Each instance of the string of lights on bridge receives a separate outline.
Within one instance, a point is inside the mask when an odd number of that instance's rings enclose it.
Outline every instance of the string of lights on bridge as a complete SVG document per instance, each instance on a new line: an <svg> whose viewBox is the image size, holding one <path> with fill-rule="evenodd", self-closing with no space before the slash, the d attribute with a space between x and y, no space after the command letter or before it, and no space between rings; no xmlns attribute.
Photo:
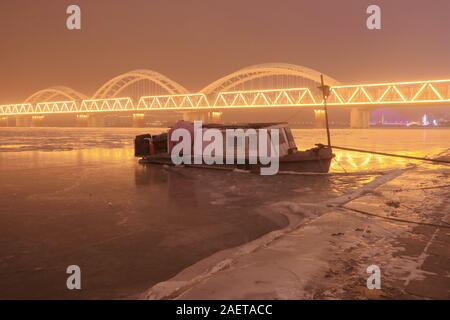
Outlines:
<svg viewBox="0 0 450 320"><path fill-rule="evenodd" d="M72 89L65 87L55 87L39 91L30 96L24 103L0 105L0 116L35 115L73 113L77 114L167 110L208 110L240 108L315 107L321 107L323 101L316 85L320 80L320 72L300 66L281 64L265 64L245 68L219 79L197 93L190 93L182 86L161 74L150 70L138 70L126 73L112 79L106 83L90 98ZM364 107L390 105L394 106L421 105L442 105L450 102L450 80L441 80L387 83L343 85L330 77L325 77L327 83L331 85L331 93L328 99L328 106L359 106ZM297 77L309 81L309 87L268 89L234 90L245 83L272 76L282 76ZM160 87L167 94L144 95L134 99L130 97L119 97L124 91L140 81L148 81ZM55 100L60 97L67 99Z"/></svg>

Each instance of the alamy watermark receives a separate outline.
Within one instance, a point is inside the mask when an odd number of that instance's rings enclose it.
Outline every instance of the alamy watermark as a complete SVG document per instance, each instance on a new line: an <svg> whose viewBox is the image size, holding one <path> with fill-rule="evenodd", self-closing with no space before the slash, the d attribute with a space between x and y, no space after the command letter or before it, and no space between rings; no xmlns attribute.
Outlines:
<svg viewBox="0 0 450 320"><path fill-rule="evenodd" d="M367 19L366 24L366 25L369 30L380 30L381 28L381 8L377 5L371 5L367 8L366 13L370 15Z"/></svg>
<svg viewBox="0 0 450 320"><path fill-rule="evenodd" d="M66 22L66 26L68 30L81 30L81 8L77 5L72 4L67 7L66 12L69 16L67 18ZM369 5L366 10L366 12L369 16L366 21L366 27L370 30L381 30L381 10L380 6L376 5Z"/></svg>
<svg viewBox="0 0 450 320"><path fill-rule="evenodd" d="M81 290L81 268L77 265L71 265L67 267L66 272L66 273L70 275L67 279L66 281L66 285L67 289L72 290Z"/></svg>
<svg viewBox="0 0 450 320"><path fill-rule="evenodd" d="M67 7L66 12L69 16L67 18L66 22L66 26L68 30L81 30L81 8L77 5L71 5Z"/></svg>
<svg viewBox="0 0 450 320"><path fill-rule="evenodd" d="M377 290L381 289L381 271L379 266L375 265L371 265L367 267L366 272L370 275L367 279L367 288L370 290L379 289Z"/></svg>
<svg viewBox="0 0 450 320"><path fill-rule="evenodd" d="M247 128L245 129L241 128L220 130L216 128L202 128L202 121L195 121L193 133L185 128L178 128L174 129L170 136L170 142L174 144L170 152L172 162L176 165L188 164L227 165L243 165L247 164L252 165L261 165L260 172L261 175L274 175L278 173L279 169L279 154L280 130L277 128L261 128L257 129Z"/></svg>

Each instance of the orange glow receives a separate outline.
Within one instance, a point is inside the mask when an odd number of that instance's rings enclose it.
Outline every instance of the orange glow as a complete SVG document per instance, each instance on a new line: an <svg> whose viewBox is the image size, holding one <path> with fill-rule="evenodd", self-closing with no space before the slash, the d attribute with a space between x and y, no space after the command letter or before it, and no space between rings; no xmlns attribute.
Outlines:
<svg viewBox="0 0 450 320"><path fill-rule="evenodd" d="M288 107L298 107L319 106L323 104L322 98L314 95L309 88L296 88L282 89L219 92L218 94L190 93L181 94L150 96L144 96L140 98L136 107L130 97L99 99L91 99L51 102L46 102L0 105L0 115L12 115L68 113L113 112L144 110L148 111L159 110L185 110L205 108L210 109ZM407 82L336 86L332 87L328 102L328 106L363 106L396 105L402 106L426 104L437 105L450 102L450 80L435 80L437 81ZM107 83L100 91L108 91L109 85L114 85L119 79L123 80L121 76ZM150 75L138 75L136 81ZM123 89L117 89L115 93L119 92Z"/></svg>

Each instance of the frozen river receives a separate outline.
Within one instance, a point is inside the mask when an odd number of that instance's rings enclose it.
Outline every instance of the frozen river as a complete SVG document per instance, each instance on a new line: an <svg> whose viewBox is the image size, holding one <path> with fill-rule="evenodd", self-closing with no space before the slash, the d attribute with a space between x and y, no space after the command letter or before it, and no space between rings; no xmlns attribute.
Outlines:
<svg viewBox="0 0 450 320"><path fill-rule="evenodd" d="M217 251L250 241L272 230L285 227L289 222L286 216L290 204L315 203L343 194L372 180L378 172L407 165L410 161L394 158L336 151L336 158L331 167L336 174L317 176L282 175L267 177L236 172L222 172L182 168L142 167L133 156L132 142L135 134L146 133L146 129L88 128L0 128L0 298L62 299L128 298L133 297L158 282L168 279L185 268ZM437 154L450 147L450 129L378 129L360 130L340 129L331 131L334 145L420 156ZM323 130L295 129L293 133L300 148L309 148L315 143L326 141ZM70 265L79 265L82 273L82 291L69 291L66 287L66 268ZM152 128L151 134L161 131Z"/></svg>

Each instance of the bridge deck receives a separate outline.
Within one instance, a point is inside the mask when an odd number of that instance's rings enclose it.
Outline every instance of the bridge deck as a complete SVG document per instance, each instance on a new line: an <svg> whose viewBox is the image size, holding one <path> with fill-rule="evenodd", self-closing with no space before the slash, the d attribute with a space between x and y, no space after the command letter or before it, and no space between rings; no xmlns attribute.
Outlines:
<svg viewBox="0 0 450 320"><path fill-rule="evenodd" d="M29 103L0 105L0 116L33 115L72 113L107 113L133 111L186 110L244 108L317 107L322 105L323 101L318 90L314 88L294 88L291 89L255 90L224 92L209 95L202 93L165 95L151 96L143 96L136 102L127 97L119 98L75 100L63 101L46 101L33 104ZM331 87L331 93L327 103L331 106L350 106L359 107L382 106L388 105L393 106L434 105L450 104L450 80L436 80L431 81L338 86Z"/></svg>

